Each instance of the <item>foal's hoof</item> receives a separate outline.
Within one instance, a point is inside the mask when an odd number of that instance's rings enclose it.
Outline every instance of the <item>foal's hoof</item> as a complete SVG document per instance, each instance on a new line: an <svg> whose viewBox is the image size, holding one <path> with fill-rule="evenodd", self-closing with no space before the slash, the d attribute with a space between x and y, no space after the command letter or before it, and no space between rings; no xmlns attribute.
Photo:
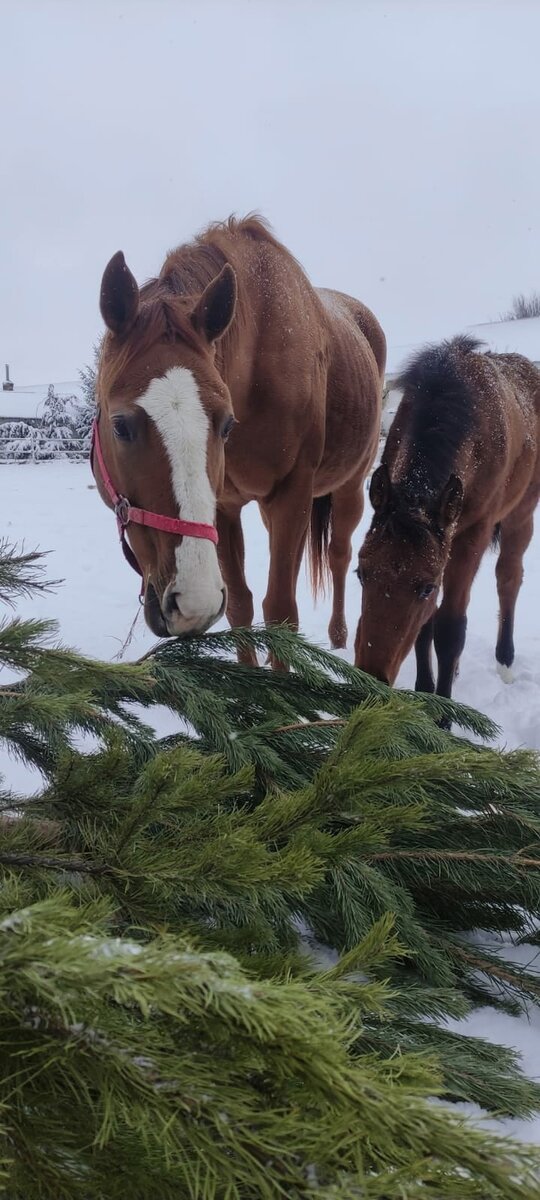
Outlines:
<svg viewBox="0 0 540 1200"><path fill-rule="evenodd" d="M513 668L511 667L498 662L496 664L498 673L502 681L506 684L512 684L515 680L515 676Z"/></svg>

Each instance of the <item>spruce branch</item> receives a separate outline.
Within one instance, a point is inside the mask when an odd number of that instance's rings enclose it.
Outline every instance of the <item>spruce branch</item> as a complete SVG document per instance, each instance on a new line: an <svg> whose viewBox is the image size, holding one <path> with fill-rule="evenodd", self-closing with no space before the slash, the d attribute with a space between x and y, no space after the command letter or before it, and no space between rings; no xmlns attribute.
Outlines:
<svg viewBox="0 0 540 1200"><path fill-rule="evenodd" d="M524 1078L511 1051L446 1031L439 1022L479 1001L509 1007L540 1000L537 975L470 941L476 927L529 936L540 909L540 780L537 757L527 753L503 754L438 729L435 718L451 714L462 730L488 737L494 727L479 715L439 700L393 692L282 627L208 635L155 647L136 664L98 664L60 646L49 623L13 621L0 629L0 662L22 676L0 690L0 736L11 751L42 766L46 782L35 797L2 795L0 862L0 1027L5 1164L10 1200L100 1200L124 1195L197 1196L204 1185L206 1200L325 1196L330 1200L422 1200L427 1196L522 1198L537 1195L538 1156L471 1133L469 1125L428 1104L432 1095L477 1102L493 1111L522 1115L538 1108L539 1089ZM287 661L291 672L281 675L242 666L233 660L238 646ZM176 715L177 732L161 740L150 726L157 703ZM81 753L79 732L93 736Z"/></svg>
<svg viewBox="0 0 540 1200"><path fill-rule="evenodd" d="M52 581L43 578L45 553L36 551L18 551L4 539L0 539L0 602L13 607L17 596L30 596L36 593L54 590L60 584L59 580Z"/></svg>

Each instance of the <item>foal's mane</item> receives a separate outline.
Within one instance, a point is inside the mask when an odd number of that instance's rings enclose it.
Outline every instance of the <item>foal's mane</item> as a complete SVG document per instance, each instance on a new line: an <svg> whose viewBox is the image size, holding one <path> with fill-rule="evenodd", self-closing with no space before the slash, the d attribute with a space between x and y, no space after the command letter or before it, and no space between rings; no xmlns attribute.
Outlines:
<svg viewBox="0 0 540 1200"><path fill-rule="evenodd" d="M436 519L428 513L412 507L406 493L401 491L399 487L394 489L391 503L388 509L381 514L375 513L371 527L386 536L399 538L403 536L420 551L422 547L427 546L432 538L442 542L444 534Z"/></svg>
<svg viewBox="0 0 540 1200"><path fill-rule="evenodd" d="M474 380L471 380L471 364L467 360L480 349L482 343L468 335L459 335L450 340L423 348L409 360L395 385L403 390L407 425L407 441L413 470L423 467L429 478L429 485L437 492L447 481L452 472L460 448L473 429L475 416ZM400 421L399 410L394 423L400 426L400 434L404 437L405 429Z"/></svg>
<svg viewBox="0 0 540 1200"><path fill-rule="evenodd" d="M299 269L293 257L274 236L265 220L257 214L250 214L241 220L232 215L225 221L211 224L191 242L184 244L169 252L158 276L147 281L140 289L140 307L135 323L123 338L108 333L104 338L100 369L103 382L109 391L121 379L135 357L144 356L158 342L180 340L195 350L201 348L201 338L191 321L190 313L198 297L228 262L240 275L242 264L242 244L246 240L271 246ZM230 328L219 343L219 357L224 360L234 349L250 318L245 287L239 286L235 318Z"/></svg>
<svg viewBox="0 0 540 1200"><path fill-rule="evenodd" d="M394 386L403 391L403 397L389 434L382 460L389 467L394 454L401 448L405 450L406 462L400 479L392 483L388 507L374 517L373 526L385 534L405 537L419 548L433 537L440 541L445 535L438 522L437 499L454 470L459 450L475 425L475 380L471 356L477 353L482 344L469 335L459 335L450 340L422 348L409 359Z"/></svg>

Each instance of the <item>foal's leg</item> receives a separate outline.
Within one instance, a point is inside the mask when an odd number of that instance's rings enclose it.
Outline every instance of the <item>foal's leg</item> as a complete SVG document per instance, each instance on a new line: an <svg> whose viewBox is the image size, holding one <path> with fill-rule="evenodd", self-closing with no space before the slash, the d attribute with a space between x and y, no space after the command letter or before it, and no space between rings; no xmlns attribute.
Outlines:
<svg viewBox="0 0 540 1200"><path fill-rule="evenodd" d="M333 608L328 630L331 646L335 649L346 648L348 632L345 617L345 582L352 555L351 538L362 517L364 502L363 480L356 478L332 493L332 524L329 551L329 561L333 582Z"/></svg>
<svg viewBox="0 0 540 1200"><path fill-rule="evenodd" d="M310 521L313 490L313 470L298 466L288 478L279 485L270 501L260 503L263 519L269 531L270 561L267 591L263 603L263 613L266 624L287 623L294 628L298 629L298 611L296 599L297 580ZM283 664L272 660L274 668L281 669Z"/></svg>
<svg viewBox="0 0 540 1200"><path fill-rule="evenodd" d="M466 616L472 585L483 555L490 543L492 535L492 525L484 522L470 528L454 539L451 550L451 555L444 577L443 599L434 619L434 640L438 663L437 694L450 698L459 661L465 642L467 620Z"/></svg>
<svg viewBox="0 0 540 1200"><path fill-rule="evenodd" d="M507 682L511 682L512 677L510 669L514 660L514 643L513 639L515 606L523 578L523 556L531 540L533 532L533 516L538 498L537 494L527 496L503 522L501 526L500 551L496 567L496 575L499 600L499 625L496 649L496 658L502 678Z"/></svg>
<svg viewBox="0 0 540 1200"><path fill-rule="evenodd" d="M244 542L241 520L241 506L218 507L217 518L217 525L219 537L218 554L223 577L227 587L227 618L231 627L248 627L252 625L254 612L253 597L245 578L244 563L245 559ZM239 661L249 665L257 665L257 658L253 651L238 651Z"/></svg>
<svg viewBox="0 0 540 1200"><path fill-rule="evenodd" d="M435 683L432 666L431 655L434 633L434 617L431 617L424 625L416 640L415 649L417 668L415 691L432 694L435 690Z"/></svg>

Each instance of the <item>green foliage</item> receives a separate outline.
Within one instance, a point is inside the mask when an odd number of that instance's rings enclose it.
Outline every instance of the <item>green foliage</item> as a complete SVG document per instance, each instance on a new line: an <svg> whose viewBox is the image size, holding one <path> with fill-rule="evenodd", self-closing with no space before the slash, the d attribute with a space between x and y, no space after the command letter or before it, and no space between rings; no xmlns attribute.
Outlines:
<svg viewBox="0 0 540 1200"><path fill-rule="evenodd" d="M179 937L161 936L143 944L106 933L113 915L102 902L76 905L58 890L52 899L11 911L0 924L0 1024L3 1030L1 1091L6 1139L7 1194L10 1200L107 1196L238 1198L326 1196L343 1200L436 1196L480 1196L532 1198L535 1194L536 1156L475 1132L459 1119L425 1102L437 1089L437 1076L429 1061L406 1055L387 1062L370 1054L352 1055L360 1024L347 1017L338 991L332 997L328 982L254 980L225 953L203 953ZM374 938L363 956L368 962L381 946ZM18 885L11 883L12 906Z"/></svg>
<svg viewBox="0 0 540 1200"><path fill-rule="evenodd" d="M0 690L0 737L10 750L41 769L44 787L35 797L0 796L0 1193L8 1200L109 1200L126 1195L152 1200L253 1200L257 1197L324 1197L334 1200L420 1200L427 1196L526 1198L538 1195L539 1156L481 1134L428 1098L470 1100L499 1113L524 1114L540 1107L540 1088L522 1077L512 1051L447 1031L443 1020L466 1014L471 1000L517 1006L538 996L538 979L467 936L476 928L526 935L540 907L540 779L534 755L496 752L443 732L433 719L451 714L464 731L489 735L489 721L444 701L392 692L283 629L239 631L159 646L136 665L110 665L90 661L50 643L54 631L43 623L12 621L0 627L0 664L13 675ZM290 664L289 675L255 670L234 663L231 650L248 645ZM32 558L0 560L0 591L32 587ZM162 740L151 731L152 707L165 703L179 717L180 733ZM92 737L85 754L75 747L82 735Z"/></svg>

